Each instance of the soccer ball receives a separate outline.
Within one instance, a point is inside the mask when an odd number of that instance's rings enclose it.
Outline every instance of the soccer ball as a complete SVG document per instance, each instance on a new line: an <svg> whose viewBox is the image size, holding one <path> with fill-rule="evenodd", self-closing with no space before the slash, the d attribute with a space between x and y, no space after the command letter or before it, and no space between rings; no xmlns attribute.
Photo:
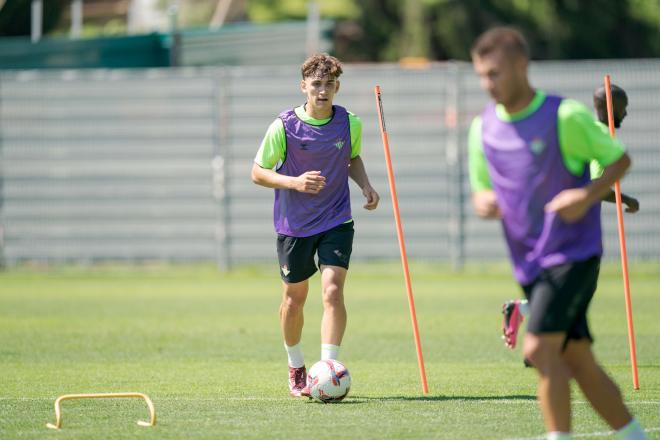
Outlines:
<svg viewBox="0 0 660 440"><path fill-rule="evenodd" d="M341 363L335 360L321 360L313 365L308 372L308 377L307 381L312 398L323 403L334 403L339 402L345 398L349 391L351 384L351 378L348 369Z"/></svg>

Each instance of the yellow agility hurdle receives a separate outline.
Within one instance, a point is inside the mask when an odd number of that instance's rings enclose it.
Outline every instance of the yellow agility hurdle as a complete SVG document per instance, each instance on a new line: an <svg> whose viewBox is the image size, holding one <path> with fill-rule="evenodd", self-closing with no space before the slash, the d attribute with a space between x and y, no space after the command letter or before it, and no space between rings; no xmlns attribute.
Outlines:
<svg viewBox="0 0 660 440"><path fill-rule="evenodd" d="M82 394L69 394L58 397L54 403L56 420L55 424L47 423L46 427L57 430L61 428L62 424L61 402L65 400L87 399L106 398L140 398L144 399L148 407L150 414L150 421L148 422L140 420L136 422L138 425L147 427L156 425L156 415L153 403L149 397L142 393L136 393L131 392L127 393L104 393Z"/></svg>

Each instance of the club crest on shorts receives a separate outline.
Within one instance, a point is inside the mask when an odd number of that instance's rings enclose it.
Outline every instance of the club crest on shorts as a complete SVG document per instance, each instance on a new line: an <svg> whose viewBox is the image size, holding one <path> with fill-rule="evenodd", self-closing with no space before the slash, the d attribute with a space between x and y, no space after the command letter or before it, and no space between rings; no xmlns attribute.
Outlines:
<svg viewBox="0 0 660 440"><path fill-rule="evenodd" d="M284 276L288 276L290 273L290 271L287 265L283 265L281 268L281 270Z"/></svg>
<svg viewBox="0 0 660 440"><path fill-rule="evenodd" d="M340 260L341 261L345 263L348 261L348 257L339 250L337 249L336 248L333 252Z"/></svg>

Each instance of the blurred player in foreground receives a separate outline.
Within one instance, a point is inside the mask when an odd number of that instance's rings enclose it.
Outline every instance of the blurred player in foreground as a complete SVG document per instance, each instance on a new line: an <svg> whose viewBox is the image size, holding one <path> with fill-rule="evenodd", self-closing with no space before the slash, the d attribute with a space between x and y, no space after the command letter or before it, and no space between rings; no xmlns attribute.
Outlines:
<svg viewBox="0 0 660 440"><path fill-rule="evenodd" d="M516 299L507 301L502 306L503 321L502 328L502 337L506 346L512 349L516 346L518 330L524 319L530 313L527 299ZM611 89L613 105L613 118L615 128L619 128L627 114L628 99L626 91L612 83ZM594 91L593 98L593 104L598 118L600 122L606 125L608 124L608 120L605 89L601 86ZM622 193L622 203L626 205L625 211L629 213L636 213L639 209L639 201L635 198ZM595 160L590 163L590 172L592 180L598 178L603 174L603 167ZM603 201L615 203L615 195L612 189L603 197Z"/></svg>
<svg viewBox="0 0 660 440"><path fill-rule="evenodd" d="M280 274L283 284L283 296L280 308L280 322L288 357L290 394L295 397L310 396L306 381L307 375L300 341L304 322L303 311L309 288L308 279L317 271L316 254L321 274L323 313L321 328L321 359L337 359L347 320L343 291L351 254L354 231L348 183L349 177L357 183L366 199L365 209L372 210L378 206L379 196L371 186L360 155L362 124L358 117L332 102L340 87L341 64L337 59L326 54L311 56L302 66L302 80L299 87L306 98L304 105L282 112L268 129L256 156L252 169L252 179L256 184L275 189L274 216Z"/></svg>
<svg viewBox="0 0 660 440"><path fill-rule="evenodd" d="M602 252L600 202L630 166L630 159L619 141L610 137L605 126L596 120L586 107L576 101L546 94L531 87L528 77L529 53L527 43L519 32L511 28L499 27L482 34L471 49L473 65L482 87L494 99L473 122L469 138L469 166L475 212L481 217L501 219L516 279L529 299L530 314L523 345L524 355L538 371L538 397L549 439L570 439L571 421L570 380L574 378L593 407L621 438L628 440L647 439L644 431L625 406L619 389L597 362L592 351L592 339L587 322L587 309L596 288ZM600 179L590 180L589 163L596 159L604 169Z"/></svg>

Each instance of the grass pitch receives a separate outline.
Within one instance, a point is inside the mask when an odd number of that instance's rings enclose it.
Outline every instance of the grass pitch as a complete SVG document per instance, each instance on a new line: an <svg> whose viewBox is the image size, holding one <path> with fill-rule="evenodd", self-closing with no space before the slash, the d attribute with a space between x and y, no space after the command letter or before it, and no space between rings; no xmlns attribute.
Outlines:
<svg viewBox="0 0 660 440"><path fill-rule="evenodd" d="M242 268L223 276L210 266L102 267L40 270L21 268L0 274L0 438L133 438L178 439L348 438L491 439L536 438L545 432L535 399L536 377L533 370L523 368L520 350L507 351L500 342L501 302L520 295L507 266L470 267L463 274L453 274L441 265L412 264L411 271L430 393L422 396L402 273L398 264L353 264L345 291L350 321L340 356L352 373L353 385L347 401L331 406L288 397L286 361L277 319L280 290L276 266ZM620 386L631 408L653 438L660 439L660 303L657 296L660 283L660 264L632 265L631 279L641 391L632 391L622 283L618 265L605 266L589 318L596 338L595 353ZM137 427L136 420L148 418L145 404L137 399L63 402L63 429L59 433L46 429L45 422L54 422L53 401L63 393L139 391L150 395L156 407L159 422L155 428ZM303 342L308 367L320 357L319 329L321 309L318 274L311 280ZM609 429L590 408L578 390L574 389L574 431L586 438L602 438Z"/></svg>

